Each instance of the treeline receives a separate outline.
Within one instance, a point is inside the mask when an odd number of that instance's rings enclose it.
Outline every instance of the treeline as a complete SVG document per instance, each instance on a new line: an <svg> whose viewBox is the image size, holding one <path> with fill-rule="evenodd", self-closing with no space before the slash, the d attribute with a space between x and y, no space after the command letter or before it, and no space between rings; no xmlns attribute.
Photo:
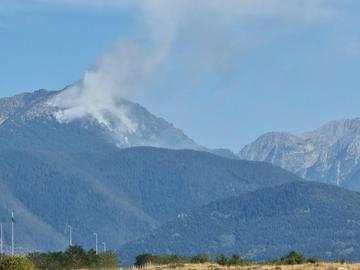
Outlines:
<svg viewBox="0 0 360 270"><path fill-rule="evenodd" d="M82 247L78 246L70 246L66 251L62 252L36 253L32 253L27 256L32 262L37 270L57 270L80 269L104 269L117 268L120 264L120 262L115 254L108 252L96 254L94 250L85 251Z"/></svg>
<svg viewBox="0 0 360 270"><path fill-rule="evenodd" d="M222 266L245 266L253 264L257 264L250 260L241 258L239 254L234 254L230 256L227 256L223 254L219 256L212 260L207 254L199 254L195 256L191 257L183 257L176 255L153 255L149 253L136 256L134 266L140 267L151 264L158 265L179 264L192 263L196 264L211 263L216 263ZM292 251L288 254L278 259L267 261L260 264L287 265L291 265L311 263L317 263L322 261L321 259L314 257L307 257L296 251ZM342 259L335 262L341 263L345 263L345 260Z"/></svg>
<svg viewBox="0 0 360 270"><path fill-rule="evenodd" d="M114 253L108 252L96 254L94 250L86 251L79 246L71 246L65 252L32 253L25 257L9 256L0 255L0 270L59 270L82 269L115 269L120 266L120 262ZM176 265L188 263L197 264L216 263L222 266L245 266L259 263L254 263L249 260L241 258L237 253L230 256L221 255L212 260L207 254L201 254L191 257L183 257L176 255L153 255L148 253L136 256L134 266L141 267L148 265ZM278 259L260 263L261 264L286 265L291 265L322 262L316 257L307 257L296 251L292 251L288 254ZM345 263L345 260L337 260L338 263Z"/></svg>
<svg viewBox="0 0 360 270"><path fill-rule="evenodd" d="M214 261L206 254L199 254L195 256L191 257L183 257L176 255L154 255L147 253L148 254L143 254L136 257L135 260L134 266L141 267L150 264L160 265L175 264L182 264L187 263L200 264L214 262L218 263L220 265L236 265L241 266L246 265L250 265L251 261L245 259L241 259L239 254L235 254L230 257L226 257L225 255L221 255Z"/></svg>
<svg viewBox="0 0 360 270"><path fill-rule="evenodd" d="M183 257L176 255L161 255L143 254L136 257L134 265L138 267L144 266L150 264L160 265L175 264L181 264L188 263L199 264L215 262L221 265L235 265L242 266L251 264L251 261L245 259L241 259L240 255L236 254L229 257L222 255L218 256L214 261L206 254L199 254L195 256L191 257Z"/></svg>
<svg viewBox="0 0 360 270"><path fill-rule="evenodd" d="M15 256L0 256L0 270L58 270L81 269L115 269L119 267L120 263L116 255L111 252L107 252L98 254L92 249L88 251L79 246L70 246L66 251L62 252L36 253L31 253L25 257Z"/></svg>

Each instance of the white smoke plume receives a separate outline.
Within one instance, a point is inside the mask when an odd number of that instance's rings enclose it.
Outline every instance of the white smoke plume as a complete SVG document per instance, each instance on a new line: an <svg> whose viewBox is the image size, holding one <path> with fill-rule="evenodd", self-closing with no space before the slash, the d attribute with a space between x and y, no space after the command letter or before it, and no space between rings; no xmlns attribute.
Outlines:
<svg viewBox="0 0 360 270"><path fill-rule="evenodd" d="M55 97L49 104L63 109L57 112L55 116L60 122L67 122L88 116L93 117L101 124L114 131L131 133L135 133L137 129L137 123L129 116L127 106L121 103L122 98L130 99L135 97L146 91L160 66L169 53L173 40L174 26L169 23L168 18L162 12L160 8L156 8L149 2L144 1L139 8L142 15L139 23L139 27L143 27L143 31L147 32L145 44L135 39L120 40L114 44L111 49L100 56L94 68L86 72L82 80L67 89ZM109 115L116 116L117 120L114 127L114 116L109 119ZM138 38L142 38L142 32Z"/></svg>
<svg viewBox="0 0 360 270"><path fill-rule="evenodd" d="M130 119L127 113L127 108L120 102L122 98L130 98L142 91L151 77L156 66L158 66L164 56L161 50L148 54L135 42L129 40L116 43L111 50L100 56L97 65L92 69L86 72L82 81L70 87L56 97L52 101L52 105L65 109L55 115L62 122L66 122L87 116L91 116L98 120L99 123L104 125L109 128L113 128L107 117L109 115L117 116L119 120L115 128L119 128L130 133L134 133L137 127L135 122Z"/></svg>
<svg viewBox="0 0 360 270"><path fill-rule="evenodd" d="M129 99L135 98L147 92L157 83L170 80L167 76L172 68L176 71L177 83L186 80L191 80L203 72L211 70L216 72L220 69L226 68L246 46L254 46L257 41L250 42L247 34L240 35L245 31L235 31L234 28L247 28L246 23L255 17L276 17L282 20L306 23L325 20L332 16L334 12L331 6L332 1L324 0L177 0L138 0L124 1L106 0L102 1L64 0L37 0L46 3L65 4L79 6L87 6L91 8L126 8L135 12L137 19L137 27L138 31L131 40L121 40L114 44L111 49L100 56L94 68L86 72L82 80L59 95L52 101L52 105L63 108L56 116L60 121L69 121L86 116L90 116L109 128L114 128L107 118L109 114L118 116L118 122L115 128L131 133L137 132L137 124L129 115L127 108L119 103L122 98Z"/></svg>

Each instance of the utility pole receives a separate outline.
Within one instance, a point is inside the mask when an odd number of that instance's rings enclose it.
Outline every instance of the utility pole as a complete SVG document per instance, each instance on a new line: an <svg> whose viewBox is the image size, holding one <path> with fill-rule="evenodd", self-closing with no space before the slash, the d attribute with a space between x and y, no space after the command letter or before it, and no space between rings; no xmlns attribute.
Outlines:
<svg viewBox="0 0 360 270"><path fill-rule="evenodd" d="M3 225L1 222L0 227L0 254L2 255L4 254L3 249Z"/></svg>
<svg viewBox="0 0 360 270"><path fill-rule="evenodd" d="M95 251L97 255L98 253L98 234L94 232L93 235L94 233L95 239Z"/></svg>
<svg viewBox="0 0 360 270"><path fill-rule="evenodd" d="M72 238L72 228L73 230L72 225L71 227L68 223L67 226L69 229L69 246L72 246L73 245Z"/></svg>
<svg viewBox="0 0 360 270"><path fill-rule="evenodd" d="M11 225L11 255L14 256L15 254L14 239L14 224L16 223L15 220L14 216L14 212L12 210Z"/></svg>
<svg viewBox="0 0 360 270"><path fill-rule="evenodd" d="M106 243L104 242L102 242L103 247L103 251L105 254L107 250L106 249Z"/></svg>

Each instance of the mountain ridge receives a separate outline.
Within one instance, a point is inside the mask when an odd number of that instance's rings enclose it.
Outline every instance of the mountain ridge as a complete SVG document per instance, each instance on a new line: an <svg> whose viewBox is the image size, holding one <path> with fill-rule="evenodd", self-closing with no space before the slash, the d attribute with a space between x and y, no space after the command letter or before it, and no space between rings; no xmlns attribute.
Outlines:
<svg viewBox="0 0 360 270"><path fill-rule="evenodd" d="M21 93L12 97L8 97L0 98L0 126L5 125L9 125L11 130L16 130L17 126L24 124L28 121L33 121L39 124L52 125L54 129L67 125L79 126L83 129L88 129L92 133L97 132L102 134L104 140L121 148L127 147L146 146L174 149L190 149L210 152L228 158L238 159L238 156L229 149L210 149L200 145L190 138L181 130L165 120L152 114L145 108L139 104L123 99L118 100L119 106L125 106L130 118L137 124L138 128L135 133L129 133L100 123L90 115L63 121L61 118L62 112L67 108L60 108L52 101L67 90L72 86L68 86L62 90L52 91L42 89L32 92ZM120 121L113 115L108 115L110 123L113 121ZM77 132L84 133L84 130ZM41 137L42 133L37 135ZM39 129L43 129L40 125Z"/></svg>
<svg viewBox="0 0 360 270"><path fill-rule="evenodd" d="M329 260L344 258L350 261L360 260L359 232L358 227L360 219L360 193L325 184L306 181L288 183L279 186L264 188L241 195L213 202L191 211L186 215L180 216L158 228L146 237L127 243L118 252L127 264L131 264L133 259L136 254L150 253L155 254L175 254L183 256L192 256L199 253L205 253L214 258L223 253L230 255L239 252L243 257L257 261L269 260L283 255L294 249L303 253L307 256L315 256Z"/></svg>
<svg viewBox="0 0 360 270"><path fill-rule="evenodd" d="M273 132L262 135L252 143L245 146L239 153L239 157L243 159L265 161L288 170L304 178L315 181L329 183L350 188L351 189L359 190L360 184L353 177L359 171L360 147L360 118L346 119L332 121L315 130L297 135L284 132Z"/></svg>

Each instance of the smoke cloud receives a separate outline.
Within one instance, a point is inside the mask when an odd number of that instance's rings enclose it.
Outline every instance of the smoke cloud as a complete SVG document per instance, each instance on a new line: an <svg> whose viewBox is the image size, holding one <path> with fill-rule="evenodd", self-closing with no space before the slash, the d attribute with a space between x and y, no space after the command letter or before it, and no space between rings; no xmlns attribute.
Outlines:
<svg viewBox="0 0 360 270"><path fill-rule="evenodd" d="M111 129L119 129L123 132L134 133L137 129L137 123L129 114L128 108L122 103L120 99L135 99L150 92L160 86L177 84L177 89L188 85L182 83L202 78L208 73L228 73L237 56L250 48L263 42L261 37L254 37L247 28L254 18L268 18L275 17L280 20L285 20L295 23L309 23L326 20L335 15L331 5L332 1L320 0L198 0L178 0L174 1L160 0L103 1L63 0L37 0L45 3L63 5L85 6L89 8L116 8L127 9L132 12L137 19L137 31L132 39L120 40L113 45L111 49L100 56L94 68L86 72L82 80L57 96L50 104L63 109L55 115L59 121L66 122L86 116L92 117L102 124ZM111 114L118 118L116 125L108 119Z"/></svg>
<svg viewBox="0 0 360 270"><path fill-rule="evenodd" d="M135 42L130 40L124 40L113 45L112 49L100 56L96 66L92 69L86 72L83 79L78 83L70 87L57 96L52 101L52 105L65 109L57 112L56 117L62 122L68 122L81 117L92 116L100 123L111 129L113 125L107 117L110 115L119 117L116 127L121 129L121 131L135 132L137 127L135 122L132 121L127 114L127 108L120 102L124 98L131 98L143 91L150 80L154 72L164 56L164 52L160 50L154 51L151 53L146 53L145 49ZM111 121L115 120L112 116Z"/></svg>

